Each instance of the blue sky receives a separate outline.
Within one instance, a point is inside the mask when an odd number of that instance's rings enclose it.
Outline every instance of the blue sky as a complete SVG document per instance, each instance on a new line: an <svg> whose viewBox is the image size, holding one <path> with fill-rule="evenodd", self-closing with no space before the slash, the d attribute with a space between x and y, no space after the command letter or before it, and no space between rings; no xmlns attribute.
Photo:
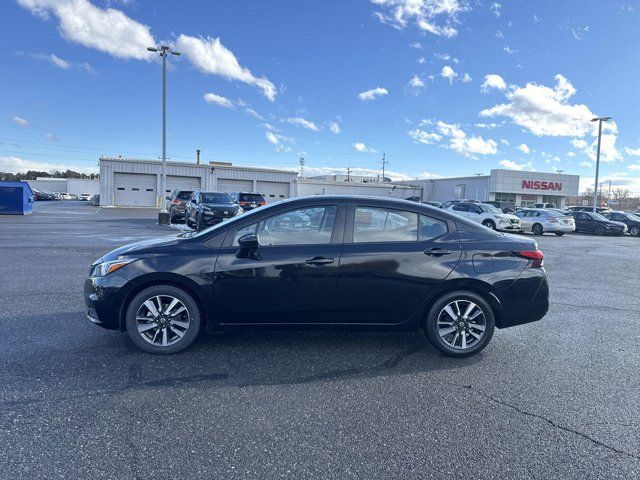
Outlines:
<svg viewBox="0 0 640 480"><path fill-rule="evenodd" d="M595 126L587 120L595 114L615 117L604 130L602 175L605 180L640 193L640 126L635 117L640 108L637 80L640 75L640 49L636 46L640 22L640 1L524 1L401 0L292 2L288 1L196 1L184 2L133 0L20 0L2 2L4 65L0 83L4 95L0 107L0 170L71 168L97 172L97 157L105 154L157 159L161 153L161 66L145 47L167 42L183 53L179 58L171 57L168 75L168 157L178 161L192 161L199 147L204 161L216 160L256 166L298 168L298 158L304 154L307 173L336 172L379 173L383 152L389 162L387 169L395 178L464 175L504 168L581 174L583 189L594 181Z"/></svg>

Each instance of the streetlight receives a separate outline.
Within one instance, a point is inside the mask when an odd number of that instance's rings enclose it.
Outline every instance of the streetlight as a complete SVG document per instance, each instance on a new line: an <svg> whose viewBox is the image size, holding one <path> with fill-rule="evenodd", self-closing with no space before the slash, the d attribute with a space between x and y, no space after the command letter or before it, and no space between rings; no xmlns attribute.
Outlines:
<svg viewBox="0 0 640 480"><path fill-rule="evenodd" d="M598 187L599 168L600 158L601 143L602 123L606 122L612 119L612 117L596 117L592 119L591 118L591 122L599 122L598 131L597 161L596 162L596 173L595 178L594 191L593 212L597 213Z"/></svg>
<svg viewBox="0 0 640 480"><path fill-rule="evenodd" d="M171 50L172 49L168 46L161 45L157 47L148 47L147 50L151 52L159 52L159 54L162 58L163 65L162 72L162 161L161 184L161 194L159 197L161 204L161 209L159 213L158 220L158 224L169 224L170 222L169 214L166 209L165 194L166 196L166 63L167 55L171 54L175 56L180 56L179 52Z"/></svg>

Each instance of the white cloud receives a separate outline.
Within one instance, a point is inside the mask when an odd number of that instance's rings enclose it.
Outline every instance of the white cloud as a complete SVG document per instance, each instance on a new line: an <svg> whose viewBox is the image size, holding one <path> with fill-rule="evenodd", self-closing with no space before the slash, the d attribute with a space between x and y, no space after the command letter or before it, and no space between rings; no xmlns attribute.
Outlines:
<svg viewBox="0 0 640 480"><path fill-rule="evenodd" d="M236 56L221 43L219 38L203 37L198 38L180 34L176 41L176 48L199 70L204 73L218 75L230 80L236 80L257 87L270 101L274 101L277 94L275 85L265 77L255 77L248 68L241 66Z"/></svg>
<svg viewBox="0 0 640 480"><path fill-rule="evenodd" d="M518 50L513 49L508 46L505 46L503 49L503 51L509 55L513 54L518 52Z"/></svg>
<svg viewBox="0 0 640 480"><path fill-rule="evenodd" d="M579 166L587 168L591 168L592 167L592 163L585 161L581 161L579 164Z"/></svg>
<svg viewBox="0 0 640 480"><path fill-rule="evenodd" d="M616 146L617 135L614 133L603 133L601 140L601 154L600 158L602 162L609 163L621 159L621 155ZM590 143L582 139L575 139L571 140L572 146L588 156L592 161L596 161L597 157L597 137Z"/></svg>
<svg viewBox="0 0 640 480"><path fill-rule="evenodd" d="M521 171L527 169L531 169L531 164L530 162L525 164L520 164L514 161L513 161L505 159L499 162L500 165L506 169L515 170Z"/></svg>
<svg viewBox="0 0 640 480"><path fill-rule="evenodd" d="M467 2L459 0L372 0L372 3L385 10L385 14L378 12L373 13L381 22L391 25L397 29L405 28L409 21L414 21L419 29L439 36L452 37L456 35L458 31L451 25L457 21L457 15L469 9Z"/></svg>
<svg viewBox="0 0 640 480"><path fill-rule="evenodd" d="M331 132L335 134L339 134L341 131L340 125L336 122L330 122L329 124L329 128Z"/></svg>
<svg viewBox="0 0 640 480"><path fill-rule="evenodd" d="M422 49L423 47L421 43L419 42L415 42L408 45L412 48L417 49Z"/></svg>
<svg viewBox="0 0 640 480"><path fill-rule="evenodd" d="M627 155L632 156L640 156L640 148L634 149L627 147L625 147L625 152L626 150Z"/></svg>
<svg viewBox="0 0 640 480"><path fill-rule="evenodd" d="M469 136L456 124L448 124L439 120L436 124L437 130L444 136L449 137L449 148L461 154L470 158L476 158L475 155L488 155L497 153L497 143L491 139L486 140L480 136Z"/></svg>
<svg viewBox="0 0 640 480"><path fill-rule="evenodd" d="M377 87L370 90L364 91L358 94L359 99L363 101L369 101L375 99L376 97L388 95L388 90L382 87Z"/></svg>
<svg viewBox="0 0 640 480"><path fill-rule="evenodd" d="M29 170L43 171L47 172L73 170L82 173L98 173L99 169L97 166L87 167L83 167L71 165L35 161L21 159L23 158L8 156L0 156L0 171L3 171L13 173L26 172Z"/></svg>
<svg viewBox="0 0 640 480"><path fill-rule="evenodd" d="M506 139L500 139L500 143L504 145L509 146L510 144L510 142Z"/></svg>
<svg viewBox="0 0 640 480"><path fill-rule="evenodd" d="M263 124L266 130L265 133L265 138L272 144L276 146L276 151L282 153L287 153L292 151L291 147L285 143L294 143L294 139L276 133L275 128L268 124Z"/></svg>
<svg viewBox="0 0 640 480"><path fill-rule="evenodd" d="M575 152L571 151L569 151L566 155L566 156L571 158L576 156Z"/></svg>
<svg viewBox="0 0 640 480"><path fill-rule="evenodd" d="M205 93L203 97L206 102L213 105L218 105L226 108L233 109L235 108L233 101L225 97L212 93Z"/></svg>
<svg viewBox="0 0 640 480"><path fill-rule="evenodd" d="M633 171L640 171L640 164L631 164L633 165L629 165L627 168Z"/></svg>
<svg viewBox="0 0 640 480"><path fill-rule="evenodd" d="M150 60L155 57L145 49L157 44L150 31L149 27L134 20L125 15L122 11L111 8L103 9L92 4L86 0L18 0L19 4L34 14L45 19L52 15L58 19L58 28L63 37L69 41L105 52L115 57L127 59Z"/></svg>
<svg viewBox="0 0 640 480"><path fill-rule="evenodd" d="M45 61L53 65L57 68L64 70L83 70L92 75L96 75L97 73L93 67L86 62L73 62L65 60L54 54L32 53L16 52L16 55L23 56L38 60Z"/></svg>
<svg viewBox="0 0 640 480"><path fill-rule="evenodd" d="M500 17L502 13L502 5L496 2L495 2L490 6L490 10L496 17Z"/></svg>
<svg viewBox="0 0 640 480"><path fill-rule="evenodd" d="M525 144L522 144L518 146L518 149L525 154L529 154L530 152L530 151L529 147Z"/></svg>
<svg viewBox="0 0 640 480"><path fill-rule="evenodd" d="M249 107L245 107L245 112L255 118L259 120L263 120L264 119L263 116L253 109Z"/></svg>
<svg viewBox="0 0 640 480"><path fill-rule="evenodd" d="M275 145L279 144L280 142L278 135L269 130L268 129L265 133L265 136L269 142Z"/></svg>
<svg viewBox="0 0 640 480"><path fill-rule="evenodd" d="M449 81L451 85L452 81L459 75L453 70L453 68L447 65L442 68L440 75L444 78L449 80Z"/></svg>
<svg viewBox="0 0 640 480"><path fill-rule="evenodd" d="M497 32L496 30L495 37L499 39L500 39L504 38L504 35L502 31L498 30Z"/></svg>
<svg viewBox="0 0 640 480"><path fill-rule="evenodd" d="M357 142L352 144L352 148L356 151L362 153L377 153L377 151L376 150L366 146L363 142Z"/></svg>
<svg viewBox="0 0 640 480"><path fill-rule="evenodd" d="M481 89L483 92L487 92L492 89L501 90L506 90L507 86L504 80L500 75L494 74L489 74L484 77L484 81L482 85L481 84Z"/></svg>
<svg viewBox="0 0 640 480"><path fill-rule="evenodd" d="M58 142L61 140L54 134L49 132L44 134L43 135L43 136L46 140L51 141Z"/></svg>
<svg viewBox="0 0 640 480"><path fill-rule="evenodd" d="M286 122L296 126L300 126L306 129L314 131L318 131L319 129L315 123L306 119L302 117L293 117L288 119L287 117Z"/></svg>
<svg viewBox="0 0 640 480"><path fill-rule="evenodd" d="M467 73L466 73L463 75L462 82L467 83L472 81L472 77Z"/></svg>
<svg viewBox="0 0 640 480"><path fill-rule="evenodd" d="M439 142L443 138L436 133L431 133L418 129L416 129L408 132L407 133L410 137L414 139L415 142L425 144L431 144Z"/></svg>
<svg viewBox="0 0 640 480"><path fill-rule="evenodd" d="M30 124L27 120L23 118L18 116L14 116L13 118L12 116L12 121L16 124L23 127L29 126Z"/></svg>

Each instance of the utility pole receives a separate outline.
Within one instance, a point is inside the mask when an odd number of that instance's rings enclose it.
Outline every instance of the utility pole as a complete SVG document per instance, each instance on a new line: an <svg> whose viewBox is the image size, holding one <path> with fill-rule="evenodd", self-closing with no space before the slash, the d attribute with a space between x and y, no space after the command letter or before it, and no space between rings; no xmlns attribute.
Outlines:
<svg viewBox="0 0 640 480"><path fill-rule="evenodd" d="M158 224L169 224L170 222L169 214L166 209L166 203L165 199L166 193L166 60L169 53L176 56L180 56L180 53L172 50L169 46L161 45L157 47L148 47L147 50L151 52L158 52L162 58L162 145L162 161L161 184L161 195L158 196L161 207L158 218Z"/></svg>
<svg viewBox="0 0 640 480"><path fill-rule="evenodd" d="M609 203L611 198L612 181L610 179L609 181L609 190L608 192L607 203Z"/></svg>
<svg viewBox="0 0 640 480"><path fill-rule="evenodd" d="M305 160L303 156L301 156L299 160L300 166L301 167L300 176L303 177L304 175L304 170Z"/></svg>
<svg viewBox="0 0 640 480"><path fill-rule="evenodd" d="M347 170L347 182L350 182L351 181L350 176L351 171L351 167L348 167Z"/></svg>
<svg viewBox="0 0 640 480"><path fill-rule="evenodd" d="M385 167L388 162L387 160L386 162L386 155L387 154L383 153L382 162L382 183L386 182L385 181Z"/></svg>
<svg viewBox="0 0 640 480"><path fill-rule="evenodd" d="M593 122L598 122L598 140L597 151L596 170L594 188L593 213L596 213L598 204L598 189L599 169L600 159L601 143L602 127L602 123L611 120L612 117L606 117L596 117L591 120Z"/></svg>
<svg viewBox="0 0 640 480"><path fill-rule="evenodd" d="M200 149L197 149L196 152L196 164L199 165L200 163L200 153L201 153Z"/></svg>

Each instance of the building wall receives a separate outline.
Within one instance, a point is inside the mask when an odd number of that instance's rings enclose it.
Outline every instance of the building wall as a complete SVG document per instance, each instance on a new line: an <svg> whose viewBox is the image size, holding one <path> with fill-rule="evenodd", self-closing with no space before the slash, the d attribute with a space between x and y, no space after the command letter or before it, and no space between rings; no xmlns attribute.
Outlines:
<svg viewBox="0 0 640 480"><path fill-rule="evenodd" d="M297 182L297 196L301 196L320 195L324 194L331 195L354 195L377 196L405 199L414 196L422 197L422 190L420 186L413 187L409 186L387 183L380 184L348 182L337 182L299 178Z"/></svg>

